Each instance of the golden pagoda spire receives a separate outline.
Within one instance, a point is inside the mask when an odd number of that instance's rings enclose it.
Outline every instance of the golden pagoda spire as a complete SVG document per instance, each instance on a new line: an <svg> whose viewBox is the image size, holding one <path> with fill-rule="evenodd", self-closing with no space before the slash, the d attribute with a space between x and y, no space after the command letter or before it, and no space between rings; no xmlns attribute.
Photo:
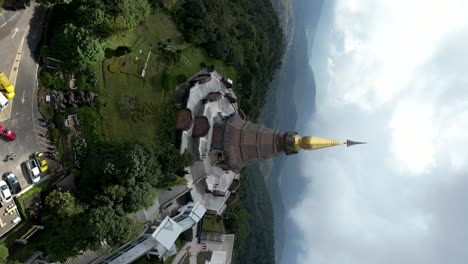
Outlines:
<svg viewBox="0 0 468 264"><path fill-rule="evenodd" d="M347 145L348 147L353 145L360 144L367 144L364 142L360 142L348 140L346 141L340 141L312 136L308 136L302 137L296 134L295 136L294 134L294 147L295 151L299 151L300 149L309 150L313 150L341 145Z"/></svg>

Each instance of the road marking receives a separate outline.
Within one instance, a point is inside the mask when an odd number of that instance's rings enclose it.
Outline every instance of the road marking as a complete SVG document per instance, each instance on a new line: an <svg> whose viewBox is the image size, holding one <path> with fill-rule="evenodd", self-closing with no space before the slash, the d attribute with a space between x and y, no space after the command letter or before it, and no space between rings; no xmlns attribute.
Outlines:
<svg viewBox="0 0 468 264"><path fill-rule="evenodd" d="M40 141L39 143L44 145L47 146L47 148L44 148L48 150L48 147L53 147L55 147L53 145ZM42 146L41 148L43 148Z"/></svg>
<svg viewBox="0 0 468 264"><path fill-rule="evenodd" d="M44 130L48 130L48 128L43 127L37 124L35 125L35 129L39 128Z"/></svg>
<svg viewBox="0 0 468 264"><path fill-rule="evenodd" d="M15 28L15 29L11 38L13 39L16 34L19 30L19 28Z"/></svg>
<svg viewBox="0 0 468 264"><path fill-rule="evenodd" d="M24 105L25 97L25 90L23 90L22 100L21 98L22 105L23 103Z"/></svg>
<svg viewBox="0 0 468 264"><path fill-rule="evenodd" d="M0 28L4 27L5 25L20 13L22 13L22 10L21 12L15 13L11 18L7 20L4 24L0 25Z"/></svg>

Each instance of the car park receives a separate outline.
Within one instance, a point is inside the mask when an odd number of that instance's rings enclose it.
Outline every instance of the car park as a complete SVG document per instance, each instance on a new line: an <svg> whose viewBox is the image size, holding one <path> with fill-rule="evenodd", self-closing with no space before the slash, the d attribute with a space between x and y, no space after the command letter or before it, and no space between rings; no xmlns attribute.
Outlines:
<svg viewBox="0 0 468 264"><path fill-rule="evenodd" d="M35 152L33 155L36 162L42 174L48 170L48 165L46 159L45 161L45 157L44 153L40 152Z"/></svg>
<svg viewBox="0 0 468 264"><path fill-rule="evenodd" d="M10 190L6 182L2 180L0 180L0 197L3 203L11 201L12 197Z"/></svg>
<svg viewBox="0 0 468 264"><path fill-rule="evenodd" d="M7 183L12 193L15 194L19 193L22 189L20 185L19 181L15 174L12 172L6 172L3 176L4 181Z"/></svg>
<svg viewBox="0 0 468 264"><path fill-rule="evenodd" d="M32 160L27 160L25 163L26 171L32 182L32 183L36 183L40 181L40 170L38 165L35 159L30 159Z"/></svg>
<svg viewBox="0 0 468 264"><path fill-rule="evenodd" d="M0 126L0 136L3 138L8 141L14 141L16 138L16 134L10 130L9 130L4 126Z"/></svg>

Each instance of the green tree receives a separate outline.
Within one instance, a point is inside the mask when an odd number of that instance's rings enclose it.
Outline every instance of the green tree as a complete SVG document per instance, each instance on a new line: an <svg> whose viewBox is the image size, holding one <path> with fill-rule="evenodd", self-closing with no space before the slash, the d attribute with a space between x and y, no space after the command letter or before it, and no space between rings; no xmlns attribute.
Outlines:
<svg viewBox="0 0 468 264"><path fill-rule="evenodd" d="M99 207L92 208L89 212L88 222L89 232L93 233L98 241L105 241L112 245L116 245L124 243L131 239L135 238L141 229L142 225L141 225L132 219L128 217L121 207L105 196L97 196L95 201L99 203Z"/></svg>
<svg viewBox="0 0 468 264"><path fill-rule="evenodd" d="M68 23L55 31L51 39L51 50L52 56L62 60L70 62L72 67L78 68L82 70L86 68L86 64L93 64L104 59L106 43L98 37L94 35L87 29L79 27L72 23Z"/></svg>
<svg viewBox="0 0 468 264"><path fill-rule="evenodd" d="M55 215L62 219L66 218L70 218L77 215L81 214L85 209L83 205L79 203L75 197L70 192L66 191L61 191L55 188L46 198L46 204L49 208L49 209L53 211Z"/></svg>
<svg viewBox="0 0 468 264"><path fill-rule="evenodd" d="M64 4L68 4L72 2L72 0L37 0L35 1L42 4L51 5Z"/></svg>
<svg viewBox="0 0 468 264"><path fill-rule="evenodd" d="M133 212L151 205L156 195L154 190L158 185L161 171L155 146L146 146L138 144L122 144L118 145L104 145L96 152L89 156L87 162L88 166L84 170L80 184L90 198L98 193L103 193L109 197L111 201L121 206L124 211L129 212Z"/></svg>
<svg viewBox="0 0 468 264"><path fill-rule="evenodd" d="M1 244L0 245L0 263L4 263L8 257L9 256L9 252L7 247L5 245Z"/></svg>
<svg viewBox="0 0 468 264"><path fill-rule="evenodd" d="M53 142L57 142L58 138L59 140L60 135L60 131L56 128L55 127L53 128L49 128L49 132L50 138Z"/></svg>

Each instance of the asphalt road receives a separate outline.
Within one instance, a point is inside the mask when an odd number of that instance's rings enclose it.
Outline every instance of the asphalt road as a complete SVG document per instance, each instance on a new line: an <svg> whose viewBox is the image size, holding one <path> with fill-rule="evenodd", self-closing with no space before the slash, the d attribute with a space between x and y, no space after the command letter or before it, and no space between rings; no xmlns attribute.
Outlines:
<svg viewBox="0 0 468 264"><path fill-rule="evenodd" d="M13 66L22 38L25 37L23 48L20 52L22 53L17 75L15 90L16 95L13 102L11 116L8 120L0 122L0 125L6 126L11 130L16 133L17 137L16 141L12 142L7 142L0 140L0 174L9 171L13 171L17 176L23 189L29 186L32 182L22 170L21 163L27 160L32 153L36 151L46 150L47 146L47 140L41 137L46 130L38 125L38 119L41 117L37 110L37 70L38 66L34 54L38 46L42 32L45 15L45 10L35 5L31 5L28 9L17 12L7 12L0 15L0 33L0 71L5 72L9 76L13 69ZM12 153L16 153L16 158L11 161L3 162L5 156Z"/></svg>

